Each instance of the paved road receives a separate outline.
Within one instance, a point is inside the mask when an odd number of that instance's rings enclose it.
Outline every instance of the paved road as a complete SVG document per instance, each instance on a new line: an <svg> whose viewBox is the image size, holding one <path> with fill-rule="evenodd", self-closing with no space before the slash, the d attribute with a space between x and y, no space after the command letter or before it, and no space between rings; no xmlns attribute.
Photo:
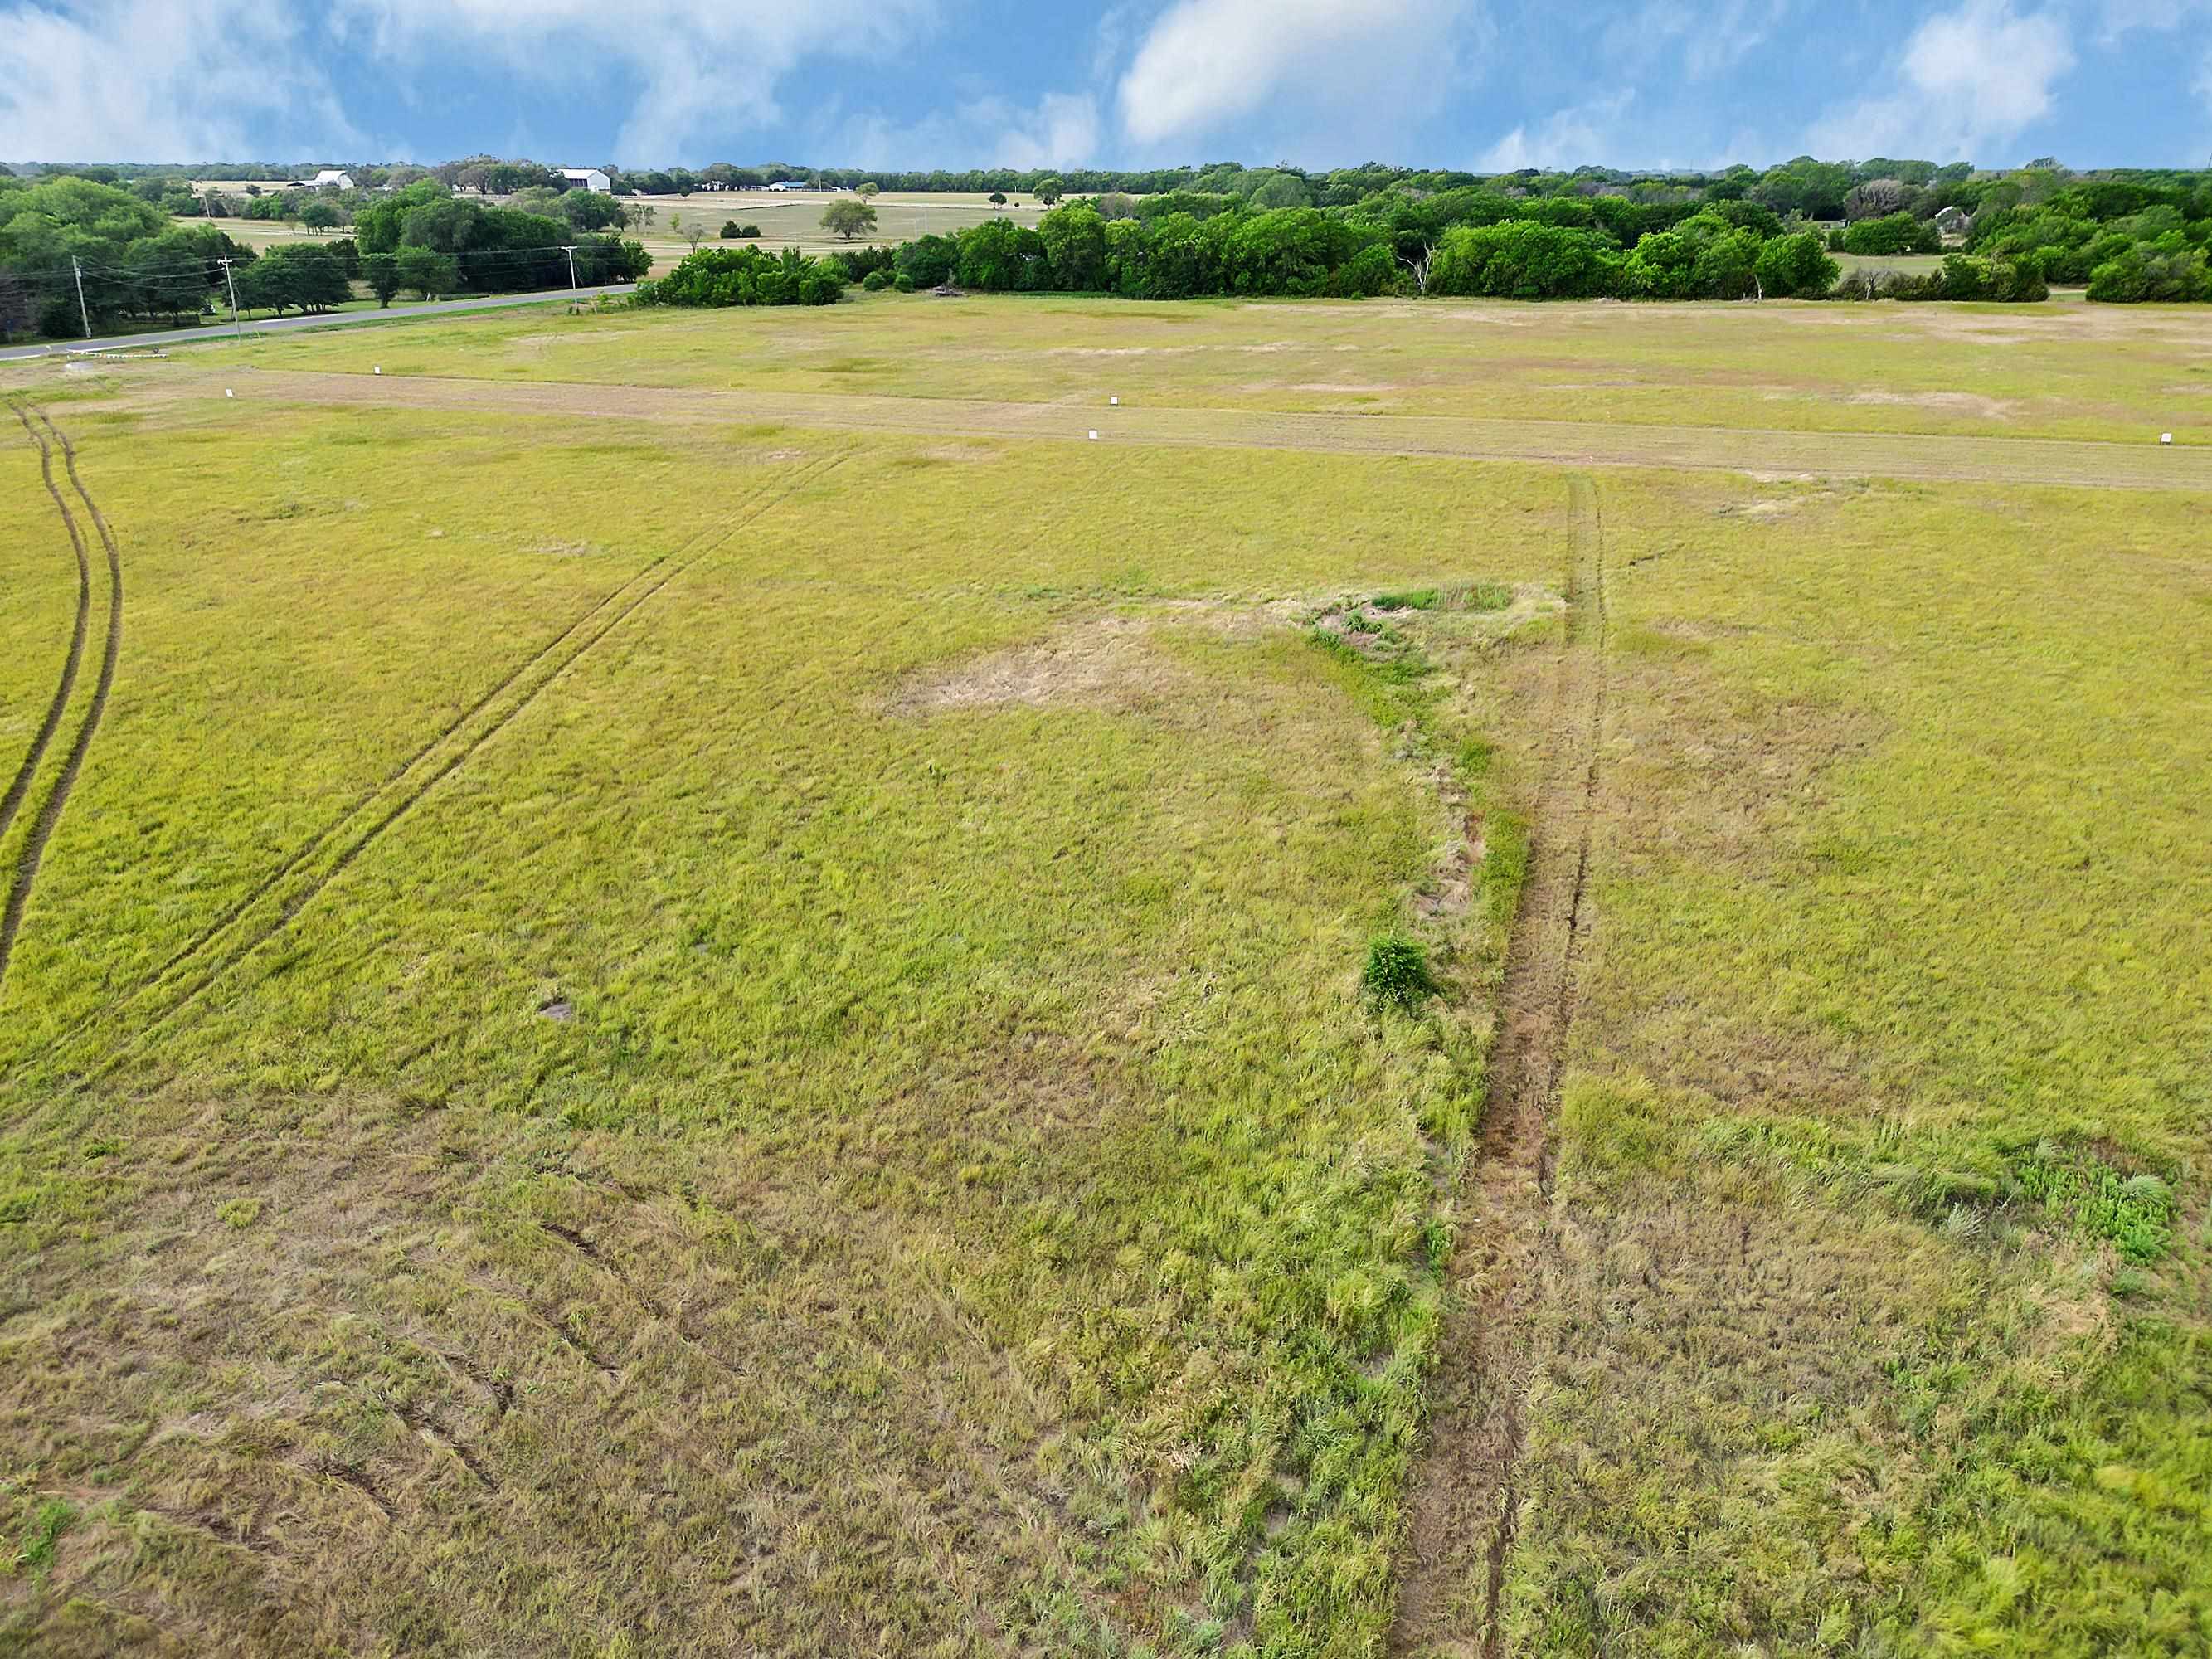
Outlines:
<svg viewBox="0 0 2212 1659"><path fill-rule="evenodd" d="M294 316L246 323L247 334L308 328L325 328L401 319L560 301L572 298L626 295L634 291L634 284L621 284L576 290L562 289L521 295L497 295L322 315ZM50 356L60 359L76 352L166 347L234 338L231 327L226 323L185 329L0 349L0 362Z"/></svg>

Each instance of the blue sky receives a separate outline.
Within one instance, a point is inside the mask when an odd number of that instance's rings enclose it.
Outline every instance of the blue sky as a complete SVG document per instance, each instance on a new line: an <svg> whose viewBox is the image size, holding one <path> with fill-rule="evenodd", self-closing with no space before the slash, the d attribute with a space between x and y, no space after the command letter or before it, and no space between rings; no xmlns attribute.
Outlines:
<svg viewBox="0 0 2212 1659"><path fill-rule="evenodd" d="M1322 167L1371 159L1455 167L1763 164L1808 150L1826 156L1909 155L2003 166L2048 153L2074 166L2204 164L2212 155L2212 0L1969 0L1933 8L1878 0L1144 0L1059 5L991 0L0 0L0 159L437 161L483 149L566 164L788 161L853 166L1146 165L1231 159Z"/></svg>

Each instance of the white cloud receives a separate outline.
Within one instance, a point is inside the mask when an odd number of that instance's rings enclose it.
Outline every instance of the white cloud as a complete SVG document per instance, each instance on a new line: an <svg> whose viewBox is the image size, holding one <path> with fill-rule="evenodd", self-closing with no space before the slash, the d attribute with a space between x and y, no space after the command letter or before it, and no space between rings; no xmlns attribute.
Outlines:
<svg viewBox="0 0 2212 1659"><path fill-rule="evenodd" d="M2072 69L2075 59L2067 21L2055 10L2018 15L2008 0L1969 0L1960 9L1931 17L1910 38L1897 67L1898 90L1831 112L1814 126L1808 142L1813 154L1828 155L1903 155L1944 161L1974 159L1977 149L2010 140L2051 112L2053 86Z"/></svg>
<svg viewBox="0 0 2212 1659"><path fill-rule="evenodd" d="M611 69L627 70L643 82L615 143L613 160L634 165L705 160L697 149L702 137L766 127L782 118L775 92L782 77L809 57L879 57L902 46L936 15L932 0L337 0L333 26L360 40L378 57L413 62L459 51L494 53L520 77L549 82Z"/></svg>
<svg viewBox="0 0 2212 1659"><path fill-rule="evenodd" d="M895 168L1000 166L1026 169L1096 163L1102 152L1103 123L1097 99L1088 94L1048 93L1034 106L1022 107L995 95L981 96L914 122L900 123L872 115L823 128L832 165Z"/></svg>
<svg viewBox="0 0 2212 1659"><path fill-rule="evenodd" d="M1095 161L1100 152L1101 122L1097 100L1090 95L1045 94L1036 111L1006 123L994 144L998 163L1024 169L1048 166L1070 166Z"/></svg>
<svg viewBox="0 0 2212 1659"><path fill-rule="evenodd" d="M1634 98L1633 91L1625 90L1613 96L1558 111L1532 131L1526 124L1514 127L1475 160L1473 171L1489 173L1510 173L1530 167L1567 169L1587 164L1627 165L1620 156L1619 137L1621 121Z"/></svg>
<svg viewBox="0 0 2212 1659"><path fill-rule="evenodd" d="M1791 0L1715 0L1715 3L1692 4L1685 0L1647 0L1626 27L1607 38L1615 56L1644 60L1656 42L1678 43L1684 72L1691 80L1705 80L1733 68L1746 56L1763 46L1791 9Z"/></svg>
<svg viewBox="0 0 2212 1659"><path fill-rule="evenodd" d="M810 57L878 57L901 46L935 17L934 0L331 0L320 21L349 53L402 70L422 63L483 63L487 73L544 92L630 82L639 89L612 149L617 160L638 164L706 160L699 147L727 133L765 128L782 118L775 94L781 78ZM300 9L285 0L90 0L64 11L26 0L0 0L0 153L24 158L172 160L361 154L371 146L346 116L337 89L319 64L329 42L307 40ZM1048 148L1054 129L1049 121L1033 137Z"/></svg>
<svg viewBox="0 0 2212 1659"><path fill-rule="evenodd" d="M1440 106L1451 78L1459 31L1473 15L1472 0L1177 0L1146 33L1117 89L1121 125L1135 144L1148 149L1199 139L1279 110L1293 112L1297 125L1282 136L1297 141L1303 155L1321 146L1340 149L1402 134Z"/></svg>
<svg viewBox="0 0 2212 1659"><path fill-rule="evenodd" d="M29 4L0 11L0 154L25 159L211 161L250 155L249 134L301 156L343 155L360 143L327 79L305 52L289 12L283 5L235 0L99 0L66 13Z"/></svg>

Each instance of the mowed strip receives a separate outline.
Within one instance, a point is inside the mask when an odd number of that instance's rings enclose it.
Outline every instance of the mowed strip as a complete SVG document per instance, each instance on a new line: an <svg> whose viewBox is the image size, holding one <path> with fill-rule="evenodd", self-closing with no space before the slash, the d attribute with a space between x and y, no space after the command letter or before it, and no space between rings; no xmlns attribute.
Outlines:
<svg viewBox="0 0 2212 1659"><path fill-rule="evenodd" d="M2035 439L1413 416L1290 413L1221 408L1092 408L1055 403L702 390L564 382L513 383L453 378L257 369L246 389L247 398L408 409L474 409L573 417L581 416L682 424L776 422L817 428L1082 441L1093 430L1105 441L1531 462L1576 466L1659 468L2141 489L2212 489L2212 447ZM218 396L223 380L204 374L160 374L140 383L125 398L134 405Z"/></svg>

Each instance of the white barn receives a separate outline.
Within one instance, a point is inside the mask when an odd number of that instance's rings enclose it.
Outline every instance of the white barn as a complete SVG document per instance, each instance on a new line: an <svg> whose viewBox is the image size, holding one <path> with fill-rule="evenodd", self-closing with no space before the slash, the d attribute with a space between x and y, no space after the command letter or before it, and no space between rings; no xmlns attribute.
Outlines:
<svg viewBox="0 0 2212 1659"><path fill-rule="evenodd" d="M611 182L606 172L594 168L562 168L561 173L569 185L600 193L611 193Z"/></svg>
<svg viewBox="0 0 2212 1659"><path fill-rule="evenodd" d="M333 186L344 190L355 189L355 181L349 173L343 170L325 168L319 172L312 182L312 187L319 189L327 186Z"/></svg>

